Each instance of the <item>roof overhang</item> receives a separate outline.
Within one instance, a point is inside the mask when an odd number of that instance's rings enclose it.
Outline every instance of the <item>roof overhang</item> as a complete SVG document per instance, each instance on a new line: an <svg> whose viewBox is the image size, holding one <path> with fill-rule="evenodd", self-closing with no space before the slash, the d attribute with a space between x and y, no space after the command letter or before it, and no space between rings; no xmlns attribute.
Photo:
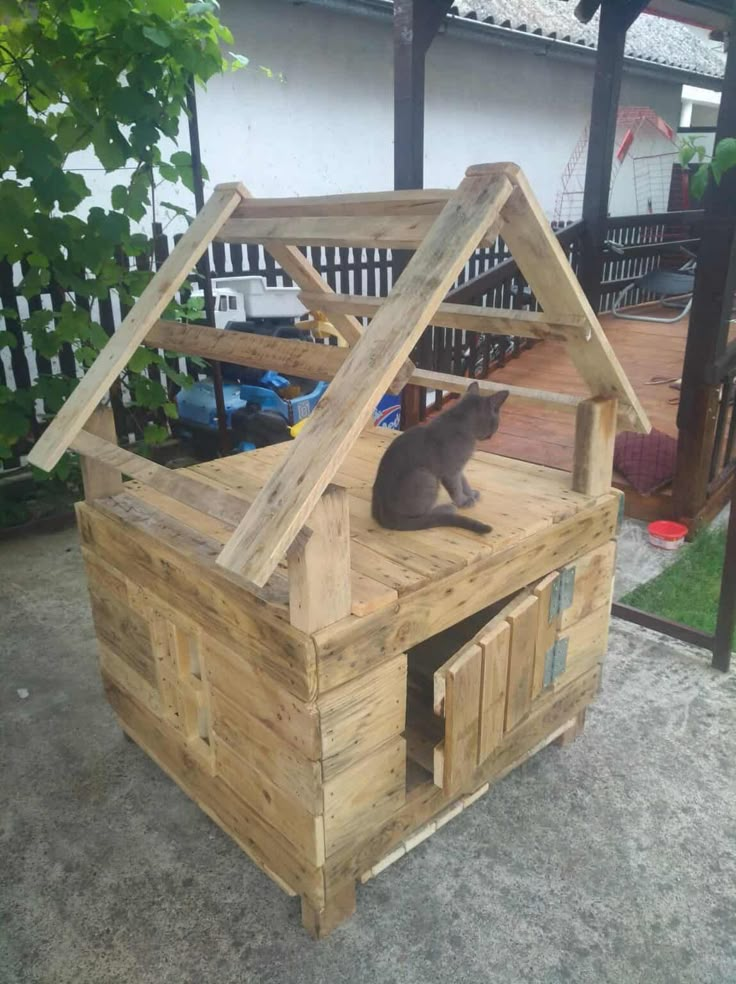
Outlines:
<svg viewBox="0 0 736 984"><path fill-rule="evenodd" d="M728 31L734 16L734 6L731 0L652 0L646 9L651 13L715 31Z"/></svg>
<svg viewBox="0 0 736 984"><path fill-rule="evenodd" d="M596 50L586 46L457 16L445 20L443 31L450 37L462 38L471 41L491 43L515 49L524 48L539 56L593 66L596 58ZM722 87L722 79L654 62L627 56L624 60L625 70L632 75L720 91ZM302 3L365 16L372 16L383 19L393 16L393 0L302 0ZM653 0L654 3L679 3L681 0ZM693 5L682 3L686 8Z"/></svg>

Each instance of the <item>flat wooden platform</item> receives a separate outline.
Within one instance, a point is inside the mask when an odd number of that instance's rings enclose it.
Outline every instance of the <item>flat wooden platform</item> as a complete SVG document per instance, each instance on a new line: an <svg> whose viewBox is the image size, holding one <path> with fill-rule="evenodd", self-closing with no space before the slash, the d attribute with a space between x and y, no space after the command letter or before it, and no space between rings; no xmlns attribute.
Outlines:
<svg viewBox="0 0 736 984"><path fill-rule="evenodd" d="M501 458L484 452L477 453L466 470L472 485L481 491L481 500L473 509L471 514L493 526L493 532L485 536L448 528L411 532L388 531L377 526L370 514L371 489L380 457L395 434L385 429L365 430L336 476L336 482L349 489L353 615L364 615L395 603L397 599L470 565L508 549L589 507L592 499L570 490L570 477L562 471L531 463ZM291 445L286 443L194 466L187 470L209 483L255 496ZM224 524L140 484L127 482L125 490L197 535L199 543L208 542L213 555L232 531ZM272 606L286 610L289 603L284 561L269 585L265 595Z"/></svg>

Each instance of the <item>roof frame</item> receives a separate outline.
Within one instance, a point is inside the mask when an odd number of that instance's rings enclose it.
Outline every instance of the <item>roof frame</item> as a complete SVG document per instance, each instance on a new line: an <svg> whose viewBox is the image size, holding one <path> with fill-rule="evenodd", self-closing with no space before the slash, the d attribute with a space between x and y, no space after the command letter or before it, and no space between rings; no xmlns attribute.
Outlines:
<svg viewBox="0 0 736 984"><path fill-rule="evenodd" d="M246 511L216 561L259 587L265 584L296 538L308 535L307 520L371 416L375 405L397 377L432 388L438 384L437 375L416 370L407 358L424 329L436 316L464 320L477 315L478 308L442 307L443 301L470 255L484 238L501 233L544 311L543 318L519 317L519 331L549 324L563 335L572 359L593 396L617 399L620 424L646 431L649 423L522 171L513 163L471 167L454 193L391 192L381 196L329 196L300 204L300 199L282 200L273 207L295 219L296 244L311 217L319 220L320 234L350 246L350 229L340 212L345 206L364 213L369 204L383 215L373 234L412 242L416 249L393 289L375 308L370 328L366 333L350 311L350 296L335 295L281 228L280 240L263 243L300 287L327 309L333 304L333 323L351 345L335 362L330 385L303 432ZM30 463L49 470L69 446L107 463L122 460L110 442L80 436L90 415L142 341L151 331L161 333L160 315L190 270L214 238L224 239L250 221L263 230L263 221L247 189L239 183L219 186L31 452ZM575 401L558 395L522 390L515 397L575 409ZM201 496L188 479L176 483L175 497L201 508ZM127 454L120 467L142 480L164 481L158 470L136 469ZM468 380L444 376L439 382L459 393L468 388ZM234 504L231 499L216 506L232 522ZM514 322L514 311L489 315ZM490 380L483 385L488 392L501 387ZM206 344L206 333L196 344Z"/></svg>

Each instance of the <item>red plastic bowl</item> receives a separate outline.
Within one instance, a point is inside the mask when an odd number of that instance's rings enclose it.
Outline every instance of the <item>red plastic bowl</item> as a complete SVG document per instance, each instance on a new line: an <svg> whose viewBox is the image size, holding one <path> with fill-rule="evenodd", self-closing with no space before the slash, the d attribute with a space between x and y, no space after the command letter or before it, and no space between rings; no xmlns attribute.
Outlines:
<svg viewBox="0 0 736 984"><path fill-rule="evenodd" d="M683 524L671 521L661 520L653 522L648 525L648 532L650 541L653 545L670 549L674 549L680 546L684 540L688 532L688 527Z"/></svg>

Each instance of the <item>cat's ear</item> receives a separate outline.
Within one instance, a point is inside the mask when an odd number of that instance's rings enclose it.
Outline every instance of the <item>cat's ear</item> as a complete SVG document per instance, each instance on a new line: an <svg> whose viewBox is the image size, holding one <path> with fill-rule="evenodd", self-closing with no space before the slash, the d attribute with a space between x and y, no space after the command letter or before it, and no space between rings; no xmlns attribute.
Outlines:
<svg viewBox="0 0 736 984"><path fill-rule="evenodd" d="M468 387L466 393L470 395L478 395L480 391L479 386L477 381L473 381Z"/></svg>
<svg viewBox="0 0 736 984"><path fill-rule="evenodd" d="M509 391L503 390L492 395L488 398L496 409L499 409L509 396Z"/></svg>

